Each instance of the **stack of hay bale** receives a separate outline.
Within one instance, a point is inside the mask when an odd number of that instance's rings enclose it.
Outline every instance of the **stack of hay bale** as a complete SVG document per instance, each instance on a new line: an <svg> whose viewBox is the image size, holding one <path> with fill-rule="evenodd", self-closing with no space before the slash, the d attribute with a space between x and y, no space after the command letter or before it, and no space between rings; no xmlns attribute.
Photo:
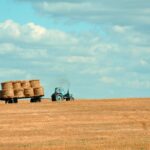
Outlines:
<svg viewBox="0 0 150 150"><path fill-rule="evenodd" d="M1 83L2 90L0 92L0 98L8 99L9 98L24 98L40 96L44 96L44 90L42 86L41 88L40 81L38 80L26 80L22 81L10 81Z"/></svg>

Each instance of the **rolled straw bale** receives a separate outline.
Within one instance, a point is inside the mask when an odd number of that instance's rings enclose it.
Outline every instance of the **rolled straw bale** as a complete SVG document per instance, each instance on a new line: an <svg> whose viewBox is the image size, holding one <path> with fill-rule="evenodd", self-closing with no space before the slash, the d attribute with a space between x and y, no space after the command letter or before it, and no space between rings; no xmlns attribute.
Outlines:
<svg viewBox="0 0 150 150"><path fill-rule="evenodd" d="M21 81L14 81L13 84L13 89L16 90L21 88Z"/></svg>
<svg viewBox="0 0 150 150"><path fill-rule="evenodd" d="M28 80L24 81L26 80L22 81L21 82L21 87L25 89L27 89L31 87L30 84L30 82Z"/></svg>
<svg viewBox="0 0 150 150"><path fill-rule="evenodd" d="M44 91L43 87L37 87L39 88L34 88L34 96L44 96Z"/></svg>
<svg viewBox="0 0 150 150"><path fill-rule="evenodd" d="M24 93L24 89L20 88L22 89L15 89L14 92L14 96L18 98L22 98L25 97Z"/></svg>
<svg viewBox="0 0 150 150"><path fill-rule="evenodd" d="M13 98L14 97L14 93L13 89L10 89L6 90L2 90L1 95L2 98Z"/></svg>
<svg viewBox="0 0 150 150"><path fill-rule="evenodd" d="M33 88L26 88L28 89L24 89L24 93L25 97L30 97L34 96L34 92Z"/></svg>
<svg viewBox="0 0 150 150"><path fill-rule="evenodd" d="M1 83L2 89L5 89L3 90L8 89L6 90L10 89L13 89L13 86L12 81L7 81L9 82L5 82Z"/></svg>
<svg viewBox="0 0 150 150"><path fill-rule="evenodd" d="M38 80L30 80L30 84L32 88L36 88L40 87L40 81Z"/></svg>

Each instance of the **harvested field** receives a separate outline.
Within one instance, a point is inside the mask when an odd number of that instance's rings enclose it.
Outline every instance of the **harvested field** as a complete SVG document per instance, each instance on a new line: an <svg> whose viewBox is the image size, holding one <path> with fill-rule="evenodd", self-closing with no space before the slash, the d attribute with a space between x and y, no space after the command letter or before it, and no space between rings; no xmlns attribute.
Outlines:
<svg viewBox="0 0 150 150"><path fill-rule="evenodd" d="M131 99L97 100L80 100L68 102L49 102L48 100L44 100L40 103L29 103L29 101L21 101L17 104L4 104L4 102L0 102L0 150L69 150L150 150L150 99Z"/></svg>

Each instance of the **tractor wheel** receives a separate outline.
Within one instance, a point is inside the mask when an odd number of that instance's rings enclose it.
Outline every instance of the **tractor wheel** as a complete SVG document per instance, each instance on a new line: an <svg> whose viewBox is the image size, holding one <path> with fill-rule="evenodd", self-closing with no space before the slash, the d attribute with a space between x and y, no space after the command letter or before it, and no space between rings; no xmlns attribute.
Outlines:
<svg viewBox="0 0 150 150"><path fill-rule="evenodd" d="M51 97L52 101L56 101L56 97L55 94L51 94L53 95Z"/></svg>
<svg viewBox="0 0 150 150"><path fill-rule="evenodd" d="M30 103L34 102L34 101L31 97L30 102Z"/></svg>
<svg viewBox="0 0 150 150"><path fill-rule="evenodd" d="M63 100L62 96L60 95L56 95L56 101L59 101Z"/></svg>
<svg viewBox="0 0 150 150"><path fill-rule="evenodd" d="M16 98L14 98L13 101L14 103L18 103L18 99Z"/></svg>
<svg viewBox="0 0 150 150"><path fill-rule="evenodd" d="M39 102L41 102L41 98L39 96L38 101Z"/></svg>
<svg viewBox="0 0 150 150"><path fill-rule="evenodd" d="M33 97L35 98L31 98L30 102L32 103L33 102L41 102L41 98L39 97Z"/></svg>
<svg viewBox="0 0 150 150"><path fill-rule="evenodd" d="M14 100L10 99L9 98L8 103L13 103L13 101Z"/></svg>
<svg viewBox="0 0 150 150"><path fill-rule="evenodd" d="M70 98L66 98L66 101L70 101Z"/></svg>
<svg viewBox="0 0 150 150"><path fill-rule="evenodd" d="M32 103L36 102L36 99L35 98L31 98L30 102Z"/></svg>
<svg viewBox="0 0 150 150"><path fill-rule="evenodd" d="M5 101L5 104L9 103L8 102L7 98Z"/></svg>

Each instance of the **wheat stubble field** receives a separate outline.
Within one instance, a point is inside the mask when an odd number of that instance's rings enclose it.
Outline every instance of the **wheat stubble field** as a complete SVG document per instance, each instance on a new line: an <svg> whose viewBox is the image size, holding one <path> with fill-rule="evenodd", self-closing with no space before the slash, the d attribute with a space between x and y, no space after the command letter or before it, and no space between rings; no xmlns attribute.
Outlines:
<svg viewBox="0 0 150 150"><path fill-rule="evenodd" d="M17 104L4 104L4 102L0 102L0 150L69 150L150 150L150 99L115 99L113 100L80 100L69 102L56 102L52 103L47 100L44 100L40 103L32 104L27 101L21 101Z"/></svg>

